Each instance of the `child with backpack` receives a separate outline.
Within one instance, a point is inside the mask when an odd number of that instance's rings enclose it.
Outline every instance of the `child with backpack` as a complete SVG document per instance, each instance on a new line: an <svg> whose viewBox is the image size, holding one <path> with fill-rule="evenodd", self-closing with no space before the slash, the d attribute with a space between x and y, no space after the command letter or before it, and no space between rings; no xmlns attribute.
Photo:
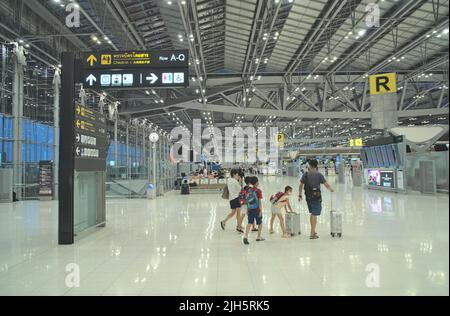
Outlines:
<svg viewBox="0 0 450 316"><path fill-rule="evenodd" d="M283 235L281 236L284 238L288 238L291 236L287 232L284 219L282 214L282 210L284 207L287 213L294 213L291 206L289 198L293 191L293 187L287 186L283 192L279 192L275 195L270 198L272 215L270 223L270 234L274 234L274 224L276 217L278 217L282 231Z"/></svg>
<svg viewBox="0 0 450 316"><path fill-rule="evenodd" d="M251 228L255 222L258 226L258 233L256 241L258 242L265 241L265 239L261 237L262 231L262 216L263 212L262 205L262 191L258 187L259 183L258 178L255 177L250 180L250 187L248 190L246 198L246 203L248 211L248 222L243 240L244 245L249 245L248 236Z"/></svg>
<svg viewBox="0 0 450 316"><path fill-rule="evenodd" d="M244 182L245 186L242 189L240 193L241 212L241 216L238 220L238 228L239 226L238 232L243 233L244 233L244 231L242 225L244 219L247 214L248 211L246 203L246 198L250 185L251 177L245 177Z"/></svg>

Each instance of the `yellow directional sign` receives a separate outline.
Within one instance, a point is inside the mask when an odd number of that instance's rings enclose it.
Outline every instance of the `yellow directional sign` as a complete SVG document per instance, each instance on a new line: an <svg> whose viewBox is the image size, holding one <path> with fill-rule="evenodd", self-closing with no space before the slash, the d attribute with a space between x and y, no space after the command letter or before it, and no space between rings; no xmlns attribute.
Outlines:
<svg viewBox="0 0 450 316"><path fill-rule="evenodd" d="M87 58L87 62L89 63L91 67L95 65L94 64L98 61L95 55L91 54L93 55L91 55Z"/></svg>
<svg viewBox="0 0 450 316"><path fill-rule="evenodd" d="M392 93L396 93L397 91L397 77L396 73L385 73L387 74L382 74L374 75L369 77L370 85L370 94L372 95L376 95Z"/></svg>
<svg viewBox="0 0 450 316"><path fill-rule="evenodd" d="M112 63L112 56L108 54L104 55L101 55L101 65L111 65Z"/></svg>
<svg viewBox="0 0 450 316"><path fill-rule="evenodd" d="M363 140L362 138L358 138L356 139L350 139L349 143L350 147L363 147Z"/></svg>

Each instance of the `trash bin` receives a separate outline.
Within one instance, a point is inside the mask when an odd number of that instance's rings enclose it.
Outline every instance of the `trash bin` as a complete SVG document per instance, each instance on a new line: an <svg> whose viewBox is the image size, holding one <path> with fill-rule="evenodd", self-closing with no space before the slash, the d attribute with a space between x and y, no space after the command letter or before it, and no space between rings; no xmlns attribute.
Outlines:
<svg viewBox="0 0 450 316"><path fill-rule="evenodd" d="M156 198L156 188L153 184L149 184L147 188L147 199L148 199L152 200Z"/></svg>

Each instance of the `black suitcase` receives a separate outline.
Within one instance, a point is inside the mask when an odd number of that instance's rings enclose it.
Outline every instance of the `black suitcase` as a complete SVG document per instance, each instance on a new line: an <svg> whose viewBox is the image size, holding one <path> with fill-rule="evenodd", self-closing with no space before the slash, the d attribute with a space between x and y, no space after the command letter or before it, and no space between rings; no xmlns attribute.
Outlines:
<svg viewBox="0 0 450 316"><path fill-rule="evenodd" d="M181 195L189 195L190 193L190 189L189 184L182 184L181 189Z"/></svg>

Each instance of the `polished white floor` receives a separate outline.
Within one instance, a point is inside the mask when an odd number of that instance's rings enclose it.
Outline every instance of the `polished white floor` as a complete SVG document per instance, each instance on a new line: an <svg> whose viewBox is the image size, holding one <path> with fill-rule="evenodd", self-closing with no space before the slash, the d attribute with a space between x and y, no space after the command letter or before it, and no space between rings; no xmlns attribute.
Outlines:
<svg viewBox="0 0 450 316"><path fill-rule="evenodd" d="M320 240L311 241L307 238L308 220L304 205L293 203L302 215L303 236L289 240L267 234L268 216L264 216L265 243L253 243L247 247L242 244L240 235L234 231L234 222L230 222L225 233L220 229L219 222L227 213L227 202L216 195L199 195L183 196L171 193L154 201L140 200L107 200L108 226L80 240L74 246L57 246L57 204L53 202L28 202L13 204L0 204L0 295L449 295L449 195L425 196L417 194L401 195L372 191L336 184L338 192L334 196L334 207L344 212L344 238L333 240L329 234L330 195L325 195L325 212L319 223ZM268 177L261 179L267 212L269 195L281 189L287 184L298 187L297 178ZM65 268L73 262L80 267L80 287L68 288L66 283L69 273Z"/></svg>

